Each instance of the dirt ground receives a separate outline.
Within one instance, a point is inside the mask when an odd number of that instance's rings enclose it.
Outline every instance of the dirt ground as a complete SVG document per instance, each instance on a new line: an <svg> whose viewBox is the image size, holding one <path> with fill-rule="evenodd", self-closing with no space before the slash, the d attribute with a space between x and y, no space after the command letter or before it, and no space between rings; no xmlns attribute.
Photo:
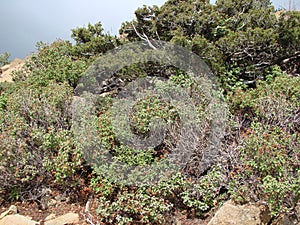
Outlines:
<svg viewBox="0 0 300 225"><path fill-rule="evenodd" d="M39 207L37 203L20 202L16 202L12 205L15 205L18 209L18 213L21 215L30 217L33 220L39 222L43 225L44 223L44 219L48 216L52 214L54 214L56 218L57 217L71 212L72 213L76 213L79 215L80 221L77 225L88 225L92 224L85 221L84 215L85 205L83 204L77 203L73 203L61 202L55 205L50 207L46 210L43 210L39 209ZM97 217L95 200L91 202L90 207L90 214L92 217L93 221L96 225L98 220L99 222L99 218ZM7 205L2 206L0 209L0 214L5 211L11 206L7 204Z"/></svg>

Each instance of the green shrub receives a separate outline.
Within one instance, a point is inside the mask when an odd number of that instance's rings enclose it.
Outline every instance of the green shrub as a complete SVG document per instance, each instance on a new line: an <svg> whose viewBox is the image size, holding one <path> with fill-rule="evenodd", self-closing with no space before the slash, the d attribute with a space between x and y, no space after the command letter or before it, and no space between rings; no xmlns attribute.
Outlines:
<svg viewBox="0 0 300 225"><path fill-rule="evenodd" d="M192 216L196 216L200 217L204 216L206 212L218 206L224 200L228 197L226 192L223 193L222 189L226 181L226 177L224 174L220 165L215 165L204 175L199 179L195 179L189 178L179 173L167 179L163 179L155 186L151 188L157 195L167 199L177 207L175 208L182 210L186 210Z"/></svg>
<svg viewBox="0 0 300 225"><path fill-rule="evenodd" d="M290 77L285 74L274 72L274 73L267 75L268 82L259 82L256 89L249 90L244 92L242 91L236 91L231 100L231 109L236 112L242 117L249 120L261 122L264 124L274 125L282 127L282 128L297 129L297 122L294 118L295 114L300 106L300 81L299 77ZM271 77L276 76L275 79Z"/></svg>
<svg viewBox="0 0 300 225"><path fill-rule="evenodd" d="M72 100L72 89L66 84L57 84L53 82L49 81L48 86L35 87L35 88L26 84L21 85L21 86L8 96L7 111L12 112L16 112L26 120L26 123L32 127L36 126L38 127L42 127L46 129L53 126L55 129L62 128L66 128L70 126L70 120L71 114L70 107Z"/></svg>
<svg viewBox="0 0 300 225"><path fill-rule="evenodd" d="M300 154L299 123L297 119L299 114L300 100L300 81L299 77L291 77L281 72L278 68L274 67L274 69L267 72L267 81L262 81L258 82L257 88L245 91L238 90L231 97L231 109L239 121L243 121L237 152L238 157L231 175L231 186L230 191L235 200L243 202L254 201L267 201L274 216L280 213L290 212L294 210L299 199L299 164L297 160Z"/></svg>
<svg viewBox="0 0 300 225"><path fill-rule="evenodd" d="M120 44L119 40L112 36L103 32L104 30L102 26L101 22L98 22L93 25L89 23L87 27L79 27L75 29L72 29L72 32L71 37L75 40L76 44L74 46L72 50L73 54L76 55L87 57L91 57L96 56L100 54L102 54L114 48Z"/></svg>
<svg viewBox="0 0 300 225"><path fill-rule="evenodd" d="M226 178L222 172L220 166L215 166L205 175L199 181L190 179L179 173L175 174L171 177L162 178L157 184L149 185L143 185L139 187L131 186L124 186L112 183L106 178L98 176L92 179L91 186L99 197L99 207L97 211L100 217L102 222L109 224L166 224L173 211L185 211L187 216L198 217L204 216L209 210L218 206L221 202L227 198L227 194L222 192L223 185Z"/></svg>
<svg viewBox="0 0 300 225"><path fill-rule="evenodd" d="M72 47L71 43L67 41L58 40L49 45L45 44L41 42L37 44L38 52L37 54L32 55L30 59L21 70L14 73L13 78L16 81L23 81L25 80L32 85L36 85L36 87L48 85L51 80L57 83L66 83L70 86L75 88L82 74L87 68L92 59L88 60L86 58L82 58L73 55L72 51Z"/></svg>
<svg viewBox="0 0 300 225"><path fill-rule="evenodd" d="M27 199L30 194L44 185L49 185L54 181L59 181L64 187L75 185L77 181L74 177L77 171L82 168L82 159L81 152L76 147L76 143L71 132L69 130L71 123L70 105L72 100L72 90L67 84L56 84L50 82L47 87L34 88L25 84L8 95L5 108L1 110L1 124L0 128L1 142L0 146L1 152L0 154L1 180L0 188L8 193L18 189L23 199Z"/></svg>
<svg viewBox="0 0 300 225"><path fill-rule="evenodd" d="M163 215L171 210L172 204L165 200L158 197L149 195L145 193L134 192L130 191L124 191L115 196L114 201L110 201L105 198L101 197L98 199L99 205L97 212L100 217L100 221L109 224L117 224L121 225L126 224L164 224L165 219Z"/></svg>

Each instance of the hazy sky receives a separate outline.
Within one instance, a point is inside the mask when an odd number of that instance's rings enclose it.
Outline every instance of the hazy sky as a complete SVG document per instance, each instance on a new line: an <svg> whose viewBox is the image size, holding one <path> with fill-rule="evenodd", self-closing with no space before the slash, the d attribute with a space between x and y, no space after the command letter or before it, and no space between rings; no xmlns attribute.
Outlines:
<svg viewBox="0 0 300 225"><path fill-rule="evenodd" d="M16 57L23 58L35 51L35 45L37 41L41 41L50 43L59 38L70 41L71 29L78 27L86 26L89 22L93 24L99 21L101 21L106 31L116 35L122 22L134 19L134 11L143 5L156 5L161 6L166 0L87 0L0 0L0 53L7 51L11 54L12 59ZM283 7L288 8L288 4L289 0L273 0L275 7ZM300 0L294 0L296 8L300 9Z"/></svg>

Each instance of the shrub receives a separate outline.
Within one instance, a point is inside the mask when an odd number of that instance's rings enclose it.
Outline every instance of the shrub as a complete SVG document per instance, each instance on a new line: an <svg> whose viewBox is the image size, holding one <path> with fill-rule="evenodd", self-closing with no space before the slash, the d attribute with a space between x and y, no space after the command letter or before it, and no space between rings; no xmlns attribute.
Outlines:
<svg viewBox="0 0 300 225"><path fill-rule="evenodd" d="M114 201L110 201L105 198L101 197L98 200L100 205L97 210L102 222L106 222L108 224L134 224L138 222L140 224L164 224L164 214L172 209L172 204L162 198L137 191L136 192L124 189L114 197Z"/></svg>
<svg viewBox="0 0 300 225"><path fill-rule="evenodd" d="M66 83L71 87L75 88L82 74L87 68L90 62L90 61L85 58L81 58L73 55L72 51L72 47L71 43L67 41L58 40L49 45L45 44L41 42L37 44L38 52L37 54L32 55L30 59L21 70L14 73L13 78L16 81L23 81L25 80L32 85L36 85L36 87L48 85L51 80L57 83Z"/></svg>
<svg viewBox="0 0 300 225"><path fill-rule="evenodd" d="M256 201L267 201L274 216L275 215L293 211L299 199L299 164L298 160L300 152L299 126L300 78L288 76L274 68L267 76L267 81L262 81L258 83L257 88L245 91L240 90L235 92L231 99L231 108L233 113L242 121L242 130L238 139L240 144L234 152L238 157L231 175L231 186L230 190L232 197L241 202Z"/></svg>
<svg viewBox="0 0 300 225"><path fill-rule="evenodd" d="M163 177L157 184L151 185L143 185L139 187L133 186L125 186L112 183L106 178L99 176L95 176L92 180L91 186L95 191L98 197L99 205L97 210L102 222L109 224L166 224L174 211L185 211L187 216L196 217L204 217L207 212L213 208L217 207L221 202L227 198L226 192L223 192L223 185L226 178L221 171L221 168L218 164L199 180L192 180L179 173L175 174L170 177Z"/></svg>
<svg viewBox="0 0 300 225"><path fill-rule="evenodd" d="M25 84L8 95L5 108L1 110L1 134L0 154L1 180L1 189L9 193L19 190L19 195L24 199L34 198L29 195L38 196L37 192L41 191L42 186L51 185L53 181L57 181L65 187L75 185L77 181L74 178L77 171L82 168L82 158L72 134L69 130L70 126L70 104L72 100L72 90L67 84L56 84L50 82L47 87L34 88Z"/></svg>
<svg viewBox="0 0 300 225"><path fill-rule="evenodd" d="M108 34L104 34L104 30L102 26L101 22L97 22L97 23L93 25L89 23L87 27L81 27L74 29L72 29L72 33L71 37L75 40L76 44L74 46L72 50L75 55L77 55L87 57L91 57L96 56L100 54L102 54L114 48L120 44L119 40L115 38L115 37Z"/></svg>
<svg viewBox="0 0 300 225"><path fill-rule="evenodd" d="M297 112L300 106L300 81L299 77L291 77L285 74L275 72L271 75L267 75L267 82L259 82L257 88L245 92L237 90L231 99L231 109L239 114L243 118L252 121L257 121L265 124L277 126L287 129L292 129L294 133L297 129Z"/></svg>
<svg viewBox="0 0 300 225"><path fill-rule="evenodd" d="M268 202L270 209L274 215L284 212L289 212L295 208L300 197L299 193L299 163L297 160L300 154L300 139L294 134L290 134L286 132L281 128L277 126L266 125L259 123L252 123L250 133L239 148L240 154L241 165L231 174L232 178L231 184L232 186L231 190L232 195L236 200L244 202L253 201L264 201Z"/></svg>

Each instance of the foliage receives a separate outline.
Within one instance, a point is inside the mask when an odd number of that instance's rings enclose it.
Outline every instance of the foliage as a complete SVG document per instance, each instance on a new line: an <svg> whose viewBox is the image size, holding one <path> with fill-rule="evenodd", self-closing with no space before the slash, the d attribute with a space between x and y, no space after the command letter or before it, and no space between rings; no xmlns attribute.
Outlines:
<svg viewBox="0 0 300 225"><path fill-rule="evenodd" d="M249 130L249 135L242 145L240 146L241 158L241 167L231 174L233 178L231 192L236 199L241 199L245 202L259 200L268 202L270 208L273 214L275 215L280 212L287 212L296 207L299 197L299 163L295 162L295 159L299 157L300 151L300 139L296 135L285 132L282 128L275 126L268 126L253 122Z"/></svg>
<svg viewBox="0 0 300 225"><path fill-rule="evenodd" d="M279 19L278 29L279 37L279 42L282 47L281 52L281 57L279 63L283 69L291 73L296 74L300 74L299 64L300 55L299 51L300 47L300 11L293 11L291 12L282 12Z"/></svg>
<svg viewBox="0 0 300 225"><path fill-rule="evenodd" d="M51 44L37 43L37 50L20 70L13 74L14 83L0 83L0 199L40 201L43 195L42 189L49 186L68 191L90 187L99 204L97 211L103 224L167 224L175 212L182 211L186 216L204 218L229 197L240 203L266 201L274 216L284 213L294 213L299 200L300 187L299 164L300 150L299 127L300 93L299 65L299 12L276 12L268 0L221 0L212 5L206 0L169 0L162 6L145 6L135 11L136 19L123 24L120 30L121 38L105 34L101 23L73 29L72 36L75 41L74 45L67 41L57 40ZM141 38L160 39L183 46L200 55L218 77L230 109L229 122L226 126L226 135L219 150L219 159L205 171L199 173L193 172L202 166L195 164L196 169L188 166L173 176L160 177L154 185L127 186L102 173L115 168L98 168L87 165L82 148L85 142L76 138L72 125L72 103L74 99L74 90L85 71L97 57L120 45ZM162 76L179 88L187 88L193 100L202 134L197 143L195 154L201 155L210 132L211 120L206 110L209 103L200 87L190 80L186 73L172 67L151 62L127 66L114 74L112 80L105 81L101 94L96 100L94 122L101 144L118 160L130 166L143 166L164 159L176 144L176 135L181 124L179 111L168 102L153 93L139 96L133 103L128 118L131 133L144 138L150 135L155 121L164 121L169 129L163 143L158 148L136 149L121 142L113 129L114 98L125 85L138 78L149 76ZM7 62L9 54L0 55L0 65ZM164 92L168 86L156 86ZM108 85L119 80L121 85Z"/></svg>
<svg viewBox="0 0 300 225"><path fill-rule="evenodd" d="M299 164L298 160L300 151L299 126L299 112L300 88L299 77L290 77L274 68L271 75L269 75L267 81L259 83L256 89L245 91L237 91L232 97L232 110L237 114L241 121L245 121L244 130L241 135L241 141L238 151L240 163L236 164L234 169L231 174L231 187L230 191L235 199L242 202L255 201L259 199L268 203L273 215L284 212L288 212L294 209L299 199Z"/></svg>
<svg viewBox="0 0 300 225"><path fill-rule="evenodd" d="M269 125L278 126L287 129L291 129L291 131L296 132L298 128L296 119L298 110L300 106L299 101L300 103L300 81L299 77L292 78L275 70L267 77L268 81L262 82L259 83L256 89L245 91L247 92L237 91L232 98L232 109L235 111L240 113L243 118ZM273 80L271 76L277 76Z"/></svg>
<svg viewBox="0 0 300 225"><path fill-rule="evenodd" d="M171 204L158 197L136 192L126 192L117 196L114 202L107 201L106 199L100 197L99 200L100 205L97 211L100 217L102 222L106 222L108 224L123 224L134 223L134 221L139 221L140 224L163 224L164 220L164 214L169 211L172 206Z"/></svg>
<svg viewBox="0 0 300 225"><path fill-rule="evenodd" d="M1 67L9 63L9 60L10 54L7 52L0 54L0 67Z"/></svg>
<svg viewBox="0 0 300 225"><path fill-rule="evenodd" d="M38 87L41 86L47 86L50 81L52 80L58 83L68 83L71 87L75 88L79 79L80 79L81 75L87 68L90 62L89 60L72 55L73 48L70 42L66 41L58 40L49 45L41 42L37 44L38 49L38 53L31 56L30 60L26 63L22 70L15 73L13 77L15 81L26 81L29 83Z"/></svg>
<svg viewBox="0 0 300 225"><path fill-rule="evenodd" d="M155 150L150 148L142 151L138 149L130 148L120 143L113 131L113 127L111 121L111 110L109 109L99 116L98 123L99 124L98 129L99 135L103 145L108 149L111 149L111 153L119 160L128 164L129 165L146 165L151 163L154 159L156 157ZM144 99L140 99L136 101L135 106L133 106L131 114L129 118L129 122L131 127L131 131L136 134L146 136L149 132L149 126L151 122L155 119L162 119L171 121L176 119L176 114L173 115L168 113L171 110L167 104L152 96L149 96Z"/></svg>
<svg viewBox="0 0 300 225"><path fill-rule="evenodd" d="M99 214L102 222L109 224L124 224L128 223L132 224L138 222L142 224L164 224L168 221L170 213L176 208L176 209L189 211L191 216L201 216L211 208L216 207L222 200L226 199L226 195L221 194L222 188L222 183L225 177L220 170L221 166L216 166L206 175L199 181L190 180L179 173L171 177L161 179L156 185L145 185L138 187L131 187L121 186L109 182L106 178L98 177L92 179L92 186L99 195L99 207L97 211Z"/></svg>
<svg viewBox="0 0 300 225"><path fill-rule="evenodd" d="M49 85L45 87L42 86L34 89L30 86L22 85L15 91L6 95L5 107L1 111L0 128L1 134L1 153L0 157L1 175L1 189L5 190L9 193L17 187L23 199L28 199L31 193L34 197L34 192L39 190L44 185L51 185L50 181L57 181L64 185L71 185L77 183L72 179L76 171L82 168L82 157L79 149L75 149L76 143L68 129L70 126L70 105L72 98L72 90L65 84L58 84L50 81ZM69 183L64 182L69 181Z"/></svg>
<svg viewBox="0 0 300 225"><path fill-rule="evenodd" d="M104 53L120 44L119 40L108 34L104 34L103 32L104 30L102 26L101 22L99 22L93 25L89 23L87 27L79 27L75 29L72 29L72 33L71 37L75 40L76 44L73 49L74 54L78 55L79 56L87 56L85 57L94 56Z"/></svg>
<svg viewBox="0 0 300 225"><path fill-rule="evenodd" d="M227 65L235 65L241 69L240 73L236 77L244 80L251 81L257 78L261 78L261 70L272 64L272 59L277 53L278 45L277 40L277 36L273 29L253 28L255 29L249 28L248 30L235 32L231 31L224 37L218 40L217 44L219 48L223 53L224 60ZM251 42L251 45L247 44Z"/></svg>
<svg viewBox="0 0 300 225"><path fill-rule="evenodd" d="M201 56L221 80L223 87L227 90L232 90L236 88L233 83L240 82L246 86L255 86L258 79L264 79L264 71L275 65L279 65L283 70L299 74L299 32L299 12L287 12L281 13L279 19L276 18L274 8L268 0L258 1L246 1L227 0L217 1L216 5L212 5L207 1L202 0L194 1L177 1L169 0L160 8L155 6L139 8L136 12L136 20L124 23L120 30L120 34L126 34L129 41L136 40L141 36L146 36L150 39L158 39L173 42L193 50L193 51ZM239 73L237 74L230 70L238 67Z"/></svg>

